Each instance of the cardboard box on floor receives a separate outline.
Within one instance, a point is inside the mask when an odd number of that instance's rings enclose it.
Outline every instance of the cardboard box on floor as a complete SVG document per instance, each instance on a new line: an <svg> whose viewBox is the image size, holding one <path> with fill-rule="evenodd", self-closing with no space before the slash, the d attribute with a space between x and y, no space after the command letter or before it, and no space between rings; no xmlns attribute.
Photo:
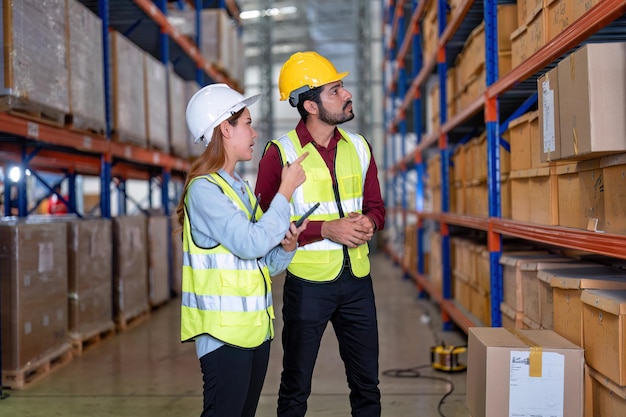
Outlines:
<svg viewBox="0 0 626 417"><path fill-rule="evenodd" d="M584 350L551 330L509 330L499 327L471 327L468 332L468 361L466 402L471 415L475 417L500 417L514 415L558 415L570 417L583 417L583 380ZM550 410L550 414L541 413Z"/></svg>

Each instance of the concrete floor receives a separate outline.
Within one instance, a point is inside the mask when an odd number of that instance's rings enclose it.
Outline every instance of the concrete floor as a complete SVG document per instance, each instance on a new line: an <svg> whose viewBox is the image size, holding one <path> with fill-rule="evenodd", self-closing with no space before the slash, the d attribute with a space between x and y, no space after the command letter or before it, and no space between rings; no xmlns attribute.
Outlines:
<svg viewBox="0 0 626 417"><path fill-rule="evenodd" d="M107 339L23 390L2 390L8 397L0 401L0 417L85 417L148 417L199 416L202 400L200 371L193 344L179 344L179 299L174 300L154 311L147 321ZM465 333L457 331L443 332L438 308L427 300L421 299L413 283L402 276L402 272L384 253L378 252L372 255L373 276L377 301L381 347L380 363L383 416L393 417L468 417L469 413L465 405L465 372L451 374L435 371L430 366L430 347L443 339L446 344L461 345L466 343ZM328 326L316 367L307 416L325 417L346 416L350 414L345 377L332 327ZM258 417L275 416L282 350L280 342L281 319L276 320L277 339L273 342L269 369L257 413ZM282 286L284 276L274 278L274 298L277 314L281 311ZM438 411L439 402L445 396L445 400ZM450 379L450 384L438 378ZM445 395L453 386L452 394Z"/></svg>

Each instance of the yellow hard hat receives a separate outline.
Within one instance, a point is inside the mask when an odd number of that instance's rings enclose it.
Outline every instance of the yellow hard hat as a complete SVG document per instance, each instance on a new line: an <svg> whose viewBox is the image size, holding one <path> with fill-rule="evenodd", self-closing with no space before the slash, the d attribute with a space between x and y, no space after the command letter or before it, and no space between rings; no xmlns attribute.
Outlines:
<svg viewBox="0 0 626 417"><path fill-rule="evenodd" d="M279 76L278 84L281 101L289 99L290 104L295 107L298 102L298 95L310 89L343 79L349 72L344 72L338 73L333 64L327 59L316 52L312 51L294 53L282 66Z"/></svg>

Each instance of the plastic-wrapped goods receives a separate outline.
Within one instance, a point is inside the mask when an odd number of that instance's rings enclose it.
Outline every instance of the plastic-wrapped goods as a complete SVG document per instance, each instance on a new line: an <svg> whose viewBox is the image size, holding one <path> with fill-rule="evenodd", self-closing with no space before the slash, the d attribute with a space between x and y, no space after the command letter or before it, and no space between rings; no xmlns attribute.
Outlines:
<svg viewBox="0 0 626 417"><path fill-rule="evenodd" d="M138 46L119 32L111 31L109 37L111 58L112 114L113 139L122 142L131 143L143 147L147 147L147 136L145 120L146 111L144 97L144 75L143 64L145 52Z"/></svg>
<svg viewBox="0 0 626 417"><path fill-rule="evenodd" d="M194 143L194 138L188 130L186 138L190 157L196 157L202 154L206 148L203 143ZM194 94L202 87L194 80L185 81L185 106L189 101Z"/></svg>
<svg viewBox="0 0 626 417"><path fill-rule="evenodd" d="M0 102L0 109L12 111L60 125L65 124L65 115L69 112L67 51L66 46L66 0L3 0L0 4L0 16L2 16L3 34L4 39L0 46L2 52L0 56Z"/></svg>
<svg viewBox="0 0 626 417"><path fill-rule="evenodd" d="M72 127L81 130L88 130L103 134L106 127L104 85L102 20L98 16L77 0L67 0L68 22L68 44L69 70L69 101Z"/></svg>
<svg viewBox="0 0 626 417"><path fill-rule="evenodd" d="M165 65L148 53L144 53L144 82L146 117L146 131L148 139L148 144L150 148L157 149L169 153L168 121L167 82L167 73Z"/></svg>
<svg viewBox="0 0 626 417"><path fill-rule="evenodd" d="M186 112L187 98L185 90L185 81L176 73L170 68L168 72L169 81L168 85L169 91L169 121L170 143L171 154L183 158L188 158L189 154L189 148L188 143L189 133L186 125L185 112Z"/></svg>
<svg viewBox="0 0 626 417"><path fill-rule="evenodd" d="M136 216L119 216L113 218L113 246L114 250L113 257L113 295L114 317L119 329L124 330L131 321L136 321L150 311L148 292L148 260L147 237L147 221L145 216L140 215Z"/></svg>
<svg viewBox="0 0 626 417"><path fill-rule="evenodd" d="M168 301L170 297L169 246L170 227L169 223L170 219L166 216L150 216L148 219L148 266L149 288L149 295L150 305L154 307L160 306Z"/></svg>
<svg viewBox="0 0 626 417"><path fill-rule="evenodd" d="M1 306L2 350L2 370L26 373L30 367L51 356L70 349L67 331L68 325L68 294L67 241L66 224L62 222L49 222L41 223L31 220L8 219L0 221L0 268L2 275L0 282Z"/></svg>
<svg viewBox="0 0 626 417"><path fill-rule="evenodd" d="M75 340L83 340L101 332L114 328L112 308L112 222L108 219L93 218L95 219L77 219L69 221L67 225L68 251L68 286L69 308L69 333L71 338Z"/></svg>

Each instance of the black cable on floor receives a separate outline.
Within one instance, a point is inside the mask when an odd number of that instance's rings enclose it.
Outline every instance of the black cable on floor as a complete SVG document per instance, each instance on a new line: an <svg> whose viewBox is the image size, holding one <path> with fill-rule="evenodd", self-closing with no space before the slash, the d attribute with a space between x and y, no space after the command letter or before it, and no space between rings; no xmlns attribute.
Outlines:
<svg viewBox="0 0 626 417"><path fill-rule="evenodd" d="M403 369L391 369L383 371L382 374L384 376L406 378L423 378L440 381L447 383L450 387L440 400L437 407L438 412L441 417L446 417L444 413L441 410L444 401L454 390L454 386L453 382L449 379L441 377L429 375L422 375L419 371L419 369L430 367L432 365L422 365L411 368Z"/></svg>

